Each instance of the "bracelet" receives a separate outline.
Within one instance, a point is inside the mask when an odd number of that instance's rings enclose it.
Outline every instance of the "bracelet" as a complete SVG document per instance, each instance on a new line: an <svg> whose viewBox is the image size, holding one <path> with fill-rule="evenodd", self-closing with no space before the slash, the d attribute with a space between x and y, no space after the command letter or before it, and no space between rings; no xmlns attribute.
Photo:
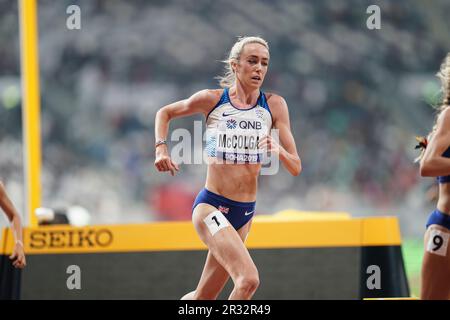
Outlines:
<svg viewBox="0 0 450 320"><path fill-rule="evenodd" d="M167 144L166 140L158 140L155 144L155 148L156 148L161 145L163 144L167 145Z"/></svg>

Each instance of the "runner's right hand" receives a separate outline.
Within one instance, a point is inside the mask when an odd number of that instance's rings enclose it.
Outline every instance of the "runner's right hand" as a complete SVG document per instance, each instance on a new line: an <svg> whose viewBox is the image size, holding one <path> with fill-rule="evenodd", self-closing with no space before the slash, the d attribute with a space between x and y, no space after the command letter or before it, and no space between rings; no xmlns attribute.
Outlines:
<svg viewBox="0 0 450 320"><path fill-rule="evenodd" d="M167 147L166 145L162 145L157 147L156 153L155 166L157 170L161 172L170 171L170 172L173 177L178 170L179 172L179 166L171 160L170 155L169 157Z"/></svg>

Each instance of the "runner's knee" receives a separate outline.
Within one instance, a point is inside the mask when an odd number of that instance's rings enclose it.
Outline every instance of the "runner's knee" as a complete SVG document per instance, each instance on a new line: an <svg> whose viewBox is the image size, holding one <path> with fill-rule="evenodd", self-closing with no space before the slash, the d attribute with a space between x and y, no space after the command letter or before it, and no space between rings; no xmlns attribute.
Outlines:
<svg viewBox="0 0 450 320"><path fill-rule="evenodd" d="M255 292L259 286L260 282L258 273L256 271L256 273L240 276L236 282L236 287L237 289L250 294L251 293Z"/></svg>

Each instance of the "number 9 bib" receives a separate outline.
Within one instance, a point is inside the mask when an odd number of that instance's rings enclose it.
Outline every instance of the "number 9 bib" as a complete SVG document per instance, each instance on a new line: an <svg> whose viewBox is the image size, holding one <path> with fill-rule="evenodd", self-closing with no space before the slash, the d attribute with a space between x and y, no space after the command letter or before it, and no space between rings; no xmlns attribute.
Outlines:
<svg viewBox="0 0 450 320"><path fill-rule="evenodd" d="M437 229L431 228L430 231L430 235L428 240L427 247L426 251L435 254L442 256L446 256L447 254L447 250L450 234Z"/></svg>

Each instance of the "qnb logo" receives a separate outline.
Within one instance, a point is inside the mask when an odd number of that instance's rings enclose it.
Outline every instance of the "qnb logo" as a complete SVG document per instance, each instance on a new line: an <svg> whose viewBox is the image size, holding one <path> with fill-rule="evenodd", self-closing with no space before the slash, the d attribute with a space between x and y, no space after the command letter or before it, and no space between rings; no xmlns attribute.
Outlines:
<svg viewBox="0 0 450 320"><path fill-rule="evenodd" d="M230 119L226 121L227 130L228 129L235 129L239 126L240 129L246 129L261 130L262 128L262 123L259 121L244 120L240 120L239 123L234 119Z"/></svg>
<svg viewBox="0 0 450 320"><path fill-rule="evenodd" d="M92 229L82 229L80 230L62 230L40 231L35 231L30 234L30 247L34 249L72 248L88 248L101 247L103 248L109 246L113 241L113 235L111 231L107 229L102 229L98 230Z"/></svg>
<svg viewBox="0 0 450 320"><path fill-rule="evenodd" d="M232 119L228 120L227 119L226 125L228 129L235 129L237 127L237 123L236 120Z"/></svg>
<svg viewBox="0 0 450 320"><path fill-rule="evenodd" d="M262 128L261 122L257 121L240 121L239 123L239 127L242 129L250 129L261 130Z"/></svg>

